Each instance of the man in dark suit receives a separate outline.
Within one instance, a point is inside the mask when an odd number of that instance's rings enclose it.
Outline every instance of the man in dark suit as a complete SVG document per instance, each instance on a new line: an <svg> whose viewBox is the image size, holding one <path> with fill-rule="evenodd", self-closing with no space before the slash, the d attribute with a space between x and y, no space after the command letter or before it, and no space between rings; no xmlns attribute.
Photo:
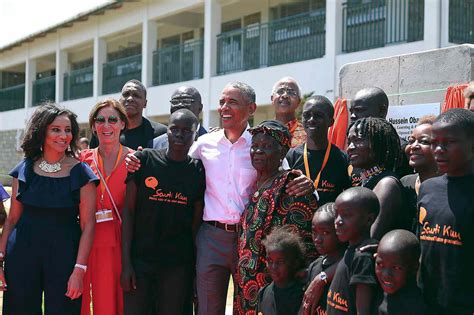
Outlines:
<svg viewBox="0 0 474 315"><path fill-rule="evenodd" d="M128 120L128 125L126 130L124 130L120 136L120 143L135 150L140 146L143 147L151 147L152 139L158 136L166 133L167 127L163 124L152 121L142 116L143 111L147 104L147 94L145 86L139 81L134 79L125 83L122 89L120 101L125 107ZM93 134L90 144L90 148L94 148L99 145L97 137Z"/></svg>
<svg viewBox="0 0 474 315"><path fill-rule="evenodd" d="M197 89L191 86L181 86L173 92L170 101L170 112L171 114L179 109L183 108L188 109L194 113L198 118L203 108L200 92ZM162 149L168 147L168 138L166 133L153 139L153 149ZM206 129L199 123L198 128L197 137L207 133Z"/></svg>

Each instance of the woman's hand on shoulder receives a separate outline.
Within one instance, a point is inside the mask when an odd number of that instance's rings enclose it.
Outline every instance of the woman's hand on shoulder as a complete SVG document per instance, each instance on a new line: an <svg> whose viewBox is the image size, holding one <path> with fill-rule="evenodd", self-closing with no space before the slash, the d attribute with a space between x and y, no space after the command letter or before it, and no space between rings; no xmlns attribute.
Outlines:
<svg viewBox="0 0 474 315"><path fill-rule="evenodd" d="M125 159L126 166L127 170L129 173L133 173L139 170L141 166L140 161L134 154L135 153L128 153ZM136 152L144 151L142 150L144 149L140 146L139 146Z"/></svg>
<svg viewBox="0 0 474 315"><path fill-rule="evenodd" d="M311 194L314 192L314 186L312 180L307 177L299 170L291 170L291 173L297 176L297 177L290 181L288 183L286 187L286 192L290 195L298 197L306 195Z"/></svg>

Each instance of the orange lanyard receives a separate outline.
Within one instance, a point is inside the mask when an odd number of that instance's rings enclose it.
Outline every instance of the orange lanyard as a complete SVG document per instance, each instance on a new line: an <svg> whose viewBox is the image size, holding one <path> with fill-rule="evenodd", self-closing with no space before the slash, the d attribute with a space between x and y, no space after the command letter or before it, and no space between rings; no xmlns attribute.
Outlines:
<svg viewBox="0 0 474 315"><path fill-rule="evenodd" d="M109 178L116 168L119 162L120 158L121 157L123 148L122 145L120 145L118 153L116 159L114 167L111 173L106 177L105 178L105 182L107 183ZM103 174L107 174L105 172L104 164L103 166L103 160L98 150L97 151L99 165L99 169L103 171ZM98 187L100 187L101 193L101 202L103 202L103 198L105 189L105 185L102 184Z"/></svg>
<svg viewBox="0 0 474 315"><path fill-rule="evenodd" d="M322 172L326 165L328 160L331 147L331 142L328 142L328 146L327 146L323 162L320 170L315 180L314 181L314 186L317 190L319 183ZM311 179L309 164L308 160L307 143L305 143L304 146L304 164L305 168L306 176Z"/></svg>

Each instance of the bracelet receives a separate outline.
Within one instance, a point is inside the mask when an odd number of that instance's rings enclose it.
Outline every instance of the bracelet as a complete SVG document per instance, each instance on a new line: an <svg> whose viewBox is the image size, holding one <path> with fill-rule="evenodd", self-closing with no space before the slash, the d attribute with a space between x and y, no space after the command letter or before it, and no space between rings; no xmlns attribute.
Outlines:
<svg viewBox="0 0 474 315"><path fill-rule="evenodd" d="M3 269L4 269L4 263L5 255L3 251L0 251L0 268Z"/></svg>
<svg viewBox="0 0 474 315"><path fill-rule="evenodd" d="M73 266L76 268L78 268L84 270L85 273L87 270L87 265L84 265L82 264L77 263Z"/></svg>

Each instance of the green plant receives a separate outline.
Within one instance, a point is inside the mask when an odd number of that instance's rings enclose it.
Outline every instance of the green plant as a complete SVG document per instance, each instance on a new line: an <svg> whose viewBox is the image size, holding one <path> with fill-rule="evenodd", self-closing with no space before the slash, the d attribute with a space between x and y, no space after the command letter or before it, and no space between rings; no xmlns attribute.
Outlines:
<svg viewBox="0 0 474 315"><path fill-rule="evenodd" d="M302 115L303 106L307 99L314 95L314 93L316 92L312 91L311 92L303 94L302 98L301 96L300 104L297 109L296 112L296 118L299 120L297 121L301 121Z"/></svg>

